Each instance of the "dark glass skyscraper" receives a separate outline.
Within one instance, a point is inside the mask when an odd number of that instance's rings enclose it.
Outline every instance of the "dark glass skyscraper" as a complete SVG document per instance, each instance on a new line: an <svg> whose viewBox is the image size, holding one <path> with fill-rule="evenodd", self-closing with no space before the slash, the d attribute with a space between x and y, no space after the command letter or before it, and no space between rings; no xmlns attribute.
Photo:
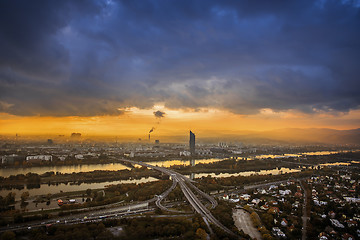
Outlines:
<svg viewBox="0 0 360 240"><path fill-rule="evenodd" d="M191 155L194 156L195 154L195 135L194 133L190 131L190 138L189 142L190 150Z"/></svg>

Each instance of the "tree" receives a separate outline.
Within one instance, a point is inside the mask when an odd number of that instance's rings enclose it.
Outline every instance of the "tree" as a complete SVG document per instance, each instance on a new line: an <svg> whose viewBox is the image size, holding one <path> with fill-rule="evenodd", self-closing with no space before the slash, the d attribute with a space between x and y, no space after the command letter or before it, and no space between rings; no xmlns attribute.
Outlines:
<svg viewBox="0 0 360 240"><path fill-rule="evenodd" d="M25 202L29 197L29 193L30 192L26 191L22 193L21 196L21 202Z"/></svg>
<svg viewBox="0 0 360 240"><path fill-rule="evenodd" d="M267 228L271 228L273 225L273 217L272 215L267 213L263 213L261 216L262 223L263 222L266 226Z"/></svg>
<svg viewBox="0 0 360 240"><path fill-rule="evenodd" d="M159 215L163 214L163 212L160 208L156 208L155 210L155 214Z"/></svg>
<svg viewBox="0 0 360 240"><path fill-rule="evenodd" d="M196 236L202 240L206 240L207 238L207 234L205 230L201 228L198 228L196 231Z"/></svg>
<svg viewBox="0 0 360 240"><path fill-rule="evenodd" d="M263 239L266 240L273 240L274 239L271 235L267 233L268 234L263 234Z"/></svg>
<svg viewBox="0 0 360 240"><path fill-rule="evenodd" d="M96 191L95 191L92 193L93 197L93 201L96 200L97 196L98 196L98 192Z"/></svg>
<svg viewBox="0 0 360 240"><path fill-rule="evenodd" d="M99 202L100 202L104 200L103 194L99 194L98 196L97 194L96 201Z"/></svg>
<svg viewBox="0 0 360 240"><path fill-rule="evenodd" d="M256 227L257 227L261 226L261 222L260 222L258 217L256 213L254 212L250 214L250 216L255 226Z"/></svg>
<svg viewBox="0 0 360 240"><path fill-rule="evenodd" d="M15 195L17 194L10 192L5 198L5 205L7 206L11 204L15 203Z"/></svg>
<svg viewBox="0 0 360 240"><path fill-rule="evenodd" d="M91 189L87 189L86 192L87 196L91 196L92 190Z"/></svg>
<svg viewBox="0 0 360 240"><path fill-rule="evenodd" d="M10 231L7 231L2 234L0 239L3 240L15 240L16 238L16 236L14 232Z"/></svg>
<svg viewBox="0 0 360 240"><path fill-rule="evenodd" d="M107 230L102 232L96 237L96 239L103 240L107 240L113 238L113 235ZM86 239L85 237L84 239Z"/></svg>

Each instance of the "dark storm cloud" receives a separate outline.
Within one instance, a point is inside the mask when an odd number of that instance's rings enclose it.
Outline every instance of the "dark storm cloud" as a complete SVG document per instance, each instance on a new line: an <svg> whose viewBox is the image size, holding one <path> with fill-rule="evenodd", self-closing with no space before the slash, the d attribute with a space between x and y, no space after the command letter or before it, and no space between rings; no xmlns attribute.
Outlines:
<svg viewBox="0 0 360 240"><path fill-rule="evenodd" d="M151 107L157 102L165 102L166 106L176 108L189 108L210 107L223 108L241 114L255 113L262 108L271 108L275 110L297 109L304 112L329 111L343 112L359 108L360 70L358 66L360 53L360 25L359 2L330 0L268 1L83 1L9 1L0 1L0 111L18 115L54 115L58 116L75 115L89 116L93 115L122 114L118 109L126 106Z"/></svg>

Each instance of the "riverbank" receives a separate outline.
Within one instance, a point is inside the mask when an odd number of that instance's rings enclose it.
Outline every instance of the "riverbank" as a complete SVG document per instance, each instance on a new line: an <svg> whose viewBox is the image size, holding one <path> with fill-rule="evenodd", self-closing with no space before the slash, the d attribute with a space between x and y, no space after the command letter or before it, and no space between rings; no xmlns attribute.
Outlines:
<svg viewBox="0 0 360 240"><path fill-rule="evenodd" d="M163 178L162 174L158 172L143 167L141 168L134 168L130 170L126 169L117 171L101 171L83 172L67 174L48 172L41 175L31 173L25 174L19 174L15 176L12 176L5 178L2 177L0 183L0 189L23 188L24 184L31 188L36 188L42 184L54 185L59 184L67 184L96 183L100 182L121 180L134 179L139 179L145 177L151 177L161 179Z"/></svg>

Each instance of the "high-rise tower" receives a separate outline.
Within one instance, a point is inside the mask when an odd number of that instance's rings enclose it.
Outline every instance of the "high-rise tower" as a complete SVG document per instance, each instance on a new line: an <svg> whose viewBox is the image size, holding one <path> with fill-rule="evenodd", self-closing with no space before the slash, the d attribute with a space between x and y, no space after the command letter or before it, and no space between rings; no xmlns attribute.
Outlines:
<svg viewBox="0 0 360 240"><path fill-rule="evenodd" d="M195 135L191 130L190 133L190 138L189 142L190 150L191 155L194 156L195 154Z"/></svg>

